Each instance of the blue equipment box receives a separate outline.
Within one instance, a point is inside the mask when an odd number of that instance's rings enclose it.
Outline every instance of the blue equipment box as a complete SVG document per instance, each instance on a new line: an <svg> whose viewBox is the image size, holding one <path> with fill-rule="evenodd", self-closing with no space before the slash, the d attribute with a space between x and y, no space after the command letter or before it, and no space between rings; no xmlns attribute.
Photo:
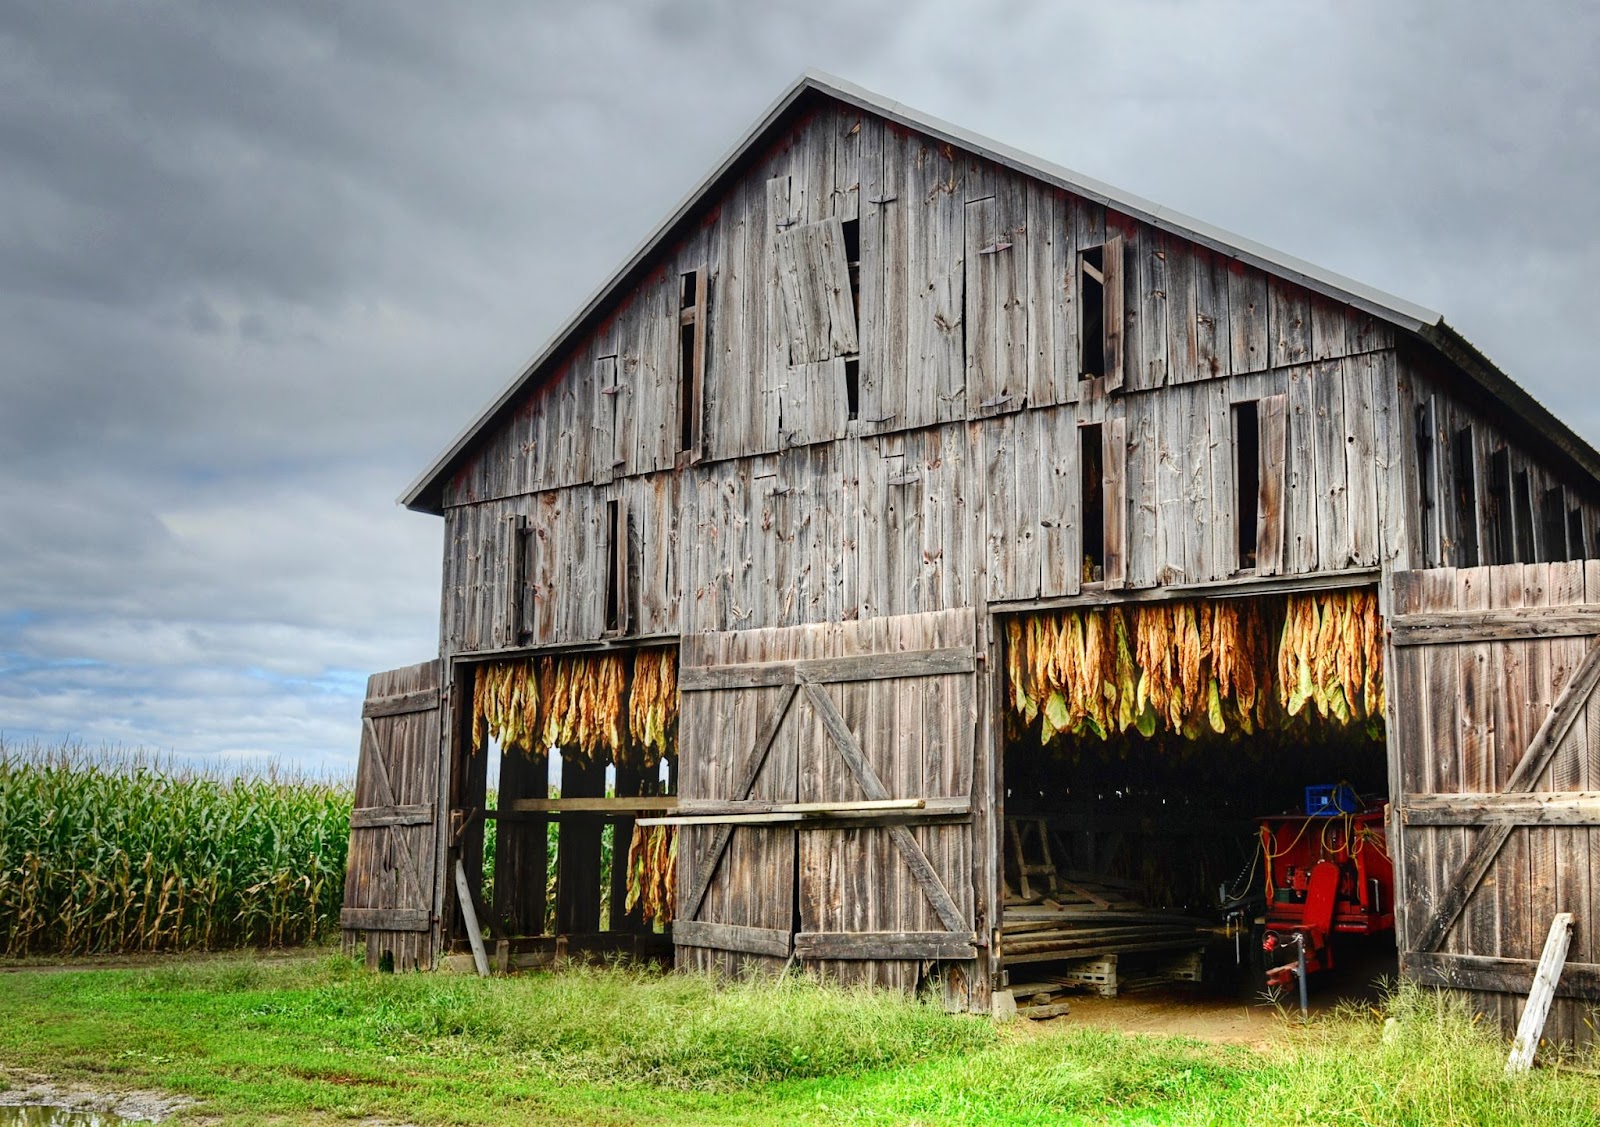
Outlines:
<svg viewBox="0 0 1600 1127"><path fill-rule="evenodd" d="M1359 812L1362 808L1362 803L1353 788L1346 783L1309 786L1305 788L1305 813L1310 816L1330 817Z"/></svg>

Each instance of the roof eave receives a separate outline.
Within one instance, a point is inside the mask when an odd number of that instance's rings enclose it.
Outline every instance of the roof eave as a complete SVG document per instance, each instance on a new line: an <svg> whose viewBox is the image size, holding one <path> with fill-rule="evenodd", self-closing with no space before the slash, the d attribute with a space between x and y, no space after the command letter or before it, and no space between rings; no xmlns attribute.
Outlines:
<svg viewBox="0 0 1600 1127"><path fill-rule="evenodd" d="M1535 434L1551 443L1558 454L1591 479L1600 497L1600 453L1501 369L1475 346L1441 318L1436 323L1419 327L1416 336L1433 348L1486 393L1505 406Z"/></svg>

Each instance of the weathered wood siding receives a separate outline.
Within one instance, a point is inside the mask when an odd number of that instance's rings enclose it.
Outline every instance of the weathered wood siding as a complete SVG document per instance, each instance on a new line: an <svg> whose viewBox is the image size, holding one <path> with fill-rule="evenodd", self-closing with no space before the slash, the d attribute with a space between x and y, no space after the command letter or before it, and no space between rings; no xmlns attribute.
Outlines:
<svg viewBox="0 0 1600 1127"><path fill-rule="evenodd" d="M605 633L605 591L607 544L606 501L619 500L626 516L628 576L627 596L630 635L676 634L679 629L679 531L688 525L680 519L679 500L682 484L675 474L667 473L621 479L602 487L586 485L504 498L447 509L445 516L445 585L441 624L441 649L446 655L597 640ZM519 598L507 589L519 576L523 581ZM526 533L514 532L514 518L524 518Z"/></svg>
<svg viewBox="0 0 1600 1127"><path fill-rule="evenodd" d="M432 967L437 945L438 844L443 821L438 814L440 725L440 663L436 660L371 675L363 708L362 733L354 791L345 888L341 917L344 949L348 955L364 949L367 966L377 968L386 955L394 971Z"/></svg>
<svg viewBox="0 0 1600 1127"><path fill-rule="evenodd" d="M964 1008L978 950L987 946L990 916L974 897L978 871L997 862L985 843L994 841L994 816L973 803L975 776L991 766L977 762L975 618L969 610L878 617L868 621L697 634L683 641L681 801L835 804L888 799L924 799L944 811L802 825L685 827L679 853L680 918L674 931L682 961L735 974L751 961L780 968L791 951L809 967L845 981L915 988L931 960L947 960L945 994ZM735 665L739 675L717 678Z"/></svg>
<svg viewBox="0 0 1600 1127"><path fill-rule="evenodd" d="M1079 427L1117 422L1126 436L1125 453L1107 452L1122 497L1120 569L1127 587L1219 581L1237 573L1234 404L1283 396L1286 458L1271 527L1283 537L1273 563L1285 575L1405 562L1404 493L1389 470L1402 431L1392 332L1367 316L1170 234L858 112L839 108L815 111L761 157L649 278L485 443L448 490L444 652L503 649L514 632L501 619L514 604L520 645L592 641L603 634L603 501L621 496L634 529L631 634L690 632L830 621L1079 594L1083 579ZM1120 322L1119 378L1080 379L1078 251L1118 242ZM710 277L701 460L680 455L678 277L704 267ZM839 290L844 223L859 224L859 317ZM525 599L508 599L505 584L516 582L505 519L526 515ZM857 418L848 418L847 362L855 370Z"/></svg>
<svg viewBox="0 0 1600 1127"><path fill-rule="evenodd" d="M1394 575L1390 699L1394 731L1393 800L1400 815L1390 844L1400 864L1402 899L1397 920L1402 970L1417 981L1473 990L1477 1005L1509 1033L1516 1026L1547 931L1556 912L1572 912L1577 926L1545 1034L1554 1041L1594 1041L1591 1007L1600 996L1599 902L1594 885L1600 850L1600 700L1592 687L1600 672L1600 561L1408 571Z"/></svg>

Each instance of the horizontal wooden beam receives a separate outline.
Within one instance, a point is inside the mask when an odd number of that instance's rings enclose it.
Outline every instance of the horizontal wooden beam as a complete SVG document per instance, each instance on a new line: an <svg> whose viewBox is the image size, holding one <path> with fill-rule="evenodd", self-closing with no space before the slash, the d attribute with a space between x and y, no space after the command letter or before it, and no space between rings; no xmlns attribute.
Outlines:
<svg viewBox="0 0 1600 1127"><path fill-rule="evenodd" d="M663 644L678 645L681 636L677 633L658 632L537 646L519 645L459 651L451 655L453 667L485 660L505 660L571 654L629 651L642 648L660 648ZM483 504L495 499L487 497L473 504Z"/></svg>
<svg viewBox="0 0 1600 1127"><path fill-rule="evenodd" d="M907 959L936 959L957 960L977 958L976 933L887 931L883 932L846 932L800 933L794 939L794 953L801 958L835 960Z"/></svg>
<svg viewBox="0 0 1600 1127"><path fill-rule="evenodd" d="M624 815L635 813L670 811L678 808L678 800L675 796L607 797L540 799L515 799L510 802L508 809L516 813L602 813ZM486 817L493 817L495 812L486 812Z"/></svg>
<svg viewBox="0 0 1600 1127"><path fill-rule="evenodd" d="M426 932L431 926L431 913L426 909L386 908L343 908L340 914L341 928L348 930Z"/></svg>
<svg viewBox="0 0 1600 1127"><path fill-rule="evenodd" d="M1393 616L1390 621L1392 642L1397 646L1431 645L1600 635L1600 606L1580 606L1509 608L1491 610L1413 613Z"/></svg>
<svg viewBox="0 0 1600 1127"><path fill-rule="evenodd" d="M362 716L369 718L399 715L430 711L438 708L439 692L437 687L398 695L369 699L364 702Z"/></svg>
<svg viewBox="0 0 1600 1127"><path fill-rule="evenodd" d="M709 666L688 666L681 669L678 683L681 691L696 691L784 686L806 682L819 684L868 681L972 673L976 668L976 655L971 647L948 648L841 657Z"/></svg>
<svg viewBox="0 0 1600 1127"><path fill-rule="evenodd" d="M1475 826L1498 825L1559 826L1600 826L1600 792L1529 792L1486 794L1426 794L1409 796L1400 806L1403 824L1419 826Z"/></svg>
<svg viewBox="0 0 1600 1127"><path fill-rule="evenodd" d="M890 799L831 802L782 803L757 801L736 802L702 799L691 799L680 802L677 813L688 815L766 813L833 814L926 809L930 800L923 798ZM950 801L934 799L935 804Z"/></svg>
<svg viewBox="0 0 1600 1127"><path fill-rule="evenodd" d="M672 925L672 939L675 944L784 958L792 951L792 935L786 930L692 920L675 920Z"/></svg>
<svg viewBox="0 0 1600 1127"><path fill-rule="evenodd" d="M1413 952L1401 954L1401 969L1404 976L1423 985L1465 990L1526 995L1531 988L1538 963L1530 959L1512 959L1433 952ZM1600 1002L1600 964L1566 962L1554 991L1556 995L1591 1002Z"/></svg>
<svg viewBox="0 0 1600 1127"><path fill-rule="evenodd" d="M950 819L970 815L970 801L966 799L918 799L860 803L816 804L814 809L795 811L727 811L640 818L636 824L643 826L764 825L794 825L815 829L848 827L865 828Z"/></svg>
<svg viewBox="0 0 1600 1127"><path fill-rule="evenodd" d="M1004 601L990 601L989 606L993 613L1004 614L1125 603L1180 600L1210 597L1231 598L1260 594L1284 594L1311 591L1346 589L1373 586L1381 575L1375 567L1282 576L1242 576L1205 583L1177 584L1135 589L1096 589L1079 595Z"/></svg>
<svg viewBox="0 0 1600 1127"><path fill-rule="evenodd" d="M353 829L393 826L428 825L434 823L434 806L430 803L420 804L377 806L352 809L349 826Z"/></svg>

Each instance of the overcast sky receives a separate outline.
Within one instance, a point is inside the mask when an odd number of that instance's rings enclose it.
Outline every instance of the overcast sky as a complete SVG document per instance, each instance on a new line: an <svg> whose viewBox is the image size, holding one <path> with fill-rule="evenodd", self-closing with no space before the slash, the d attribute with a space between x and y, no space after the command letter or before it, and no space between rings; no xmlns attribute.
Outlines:
<svg viewBox="0 0 1600 1127"><path fill-rule="evenodd" d="M0 7L0 734L10 744L73 738L214 759L274 759L319 770L352 770L365 674L435 654L442 522L397 508L394 498L806 66L822 68L886 96L1435 309L1591 442L1600 441L1600 406L1588 342L1600 265L1600 10L1586 4L1292 2L994 3L839 2L523 3L48 2Z"/></svg>

